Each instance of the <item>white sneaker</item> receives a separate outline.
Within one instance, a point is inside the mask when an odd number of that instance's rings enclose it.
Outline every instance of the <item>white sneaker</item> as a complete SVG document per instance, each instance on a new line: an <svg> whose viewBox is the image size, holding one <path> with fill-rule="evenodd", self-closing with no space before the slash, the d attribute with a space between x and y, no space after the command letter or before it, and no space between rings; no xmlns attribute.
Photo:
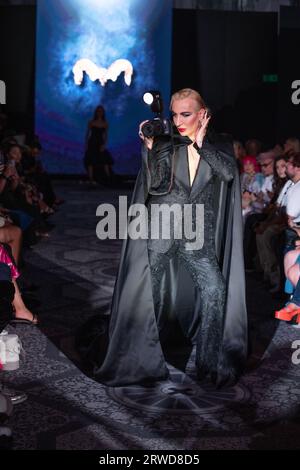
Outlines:
<svg viewBox="0 0 300 470"><path fill-rule="evenodd" d="M19 367L20 355L22 346L18 335L14 334L8 334L0 336L0 362L1 360L3 370L12 371L17 370Z"/></svg>

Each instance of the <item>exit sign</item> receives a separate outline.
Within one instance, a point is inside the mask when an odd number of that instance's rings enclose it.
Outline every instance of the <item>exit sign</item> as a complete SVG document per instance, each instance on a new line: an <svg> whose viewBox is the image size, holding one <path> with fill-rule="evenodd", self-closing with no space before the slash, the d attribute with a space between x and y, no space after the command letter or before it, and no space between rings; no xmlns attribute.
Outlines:
<svg viewBox="0 0 300 470"><path fill-rule="evenodd" d="M276 74L264 74L263 77L263 82L276 83L278 82L278 75Z"/></svg>

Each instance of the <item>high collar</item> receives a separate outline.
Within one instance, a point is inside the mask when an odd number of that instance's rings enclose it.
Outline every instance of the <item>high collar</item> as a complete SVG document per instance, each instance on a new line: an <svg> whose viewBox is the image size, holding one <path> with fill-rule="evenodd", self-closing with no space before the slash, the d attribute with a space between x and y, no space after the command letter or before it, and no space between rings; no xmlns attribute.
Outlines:
<svg viewBox="0 0 300 470"><path fill-rule="evenodd" d="M179 134L175 134L173 137L173 143L175 147L179 147L185 145L190 145L194 142L187 136L182 136Z"/></svg>
<svg viewBox="0 0 300 470"><path fill-rule="evenodd" d="M176 133L171 136L170 135L160 136L156 137L154 140L153 149L159 150L159 149L171 147L176 148L184 146L187 146L193 143L191 139L190 138Z"/></svg>

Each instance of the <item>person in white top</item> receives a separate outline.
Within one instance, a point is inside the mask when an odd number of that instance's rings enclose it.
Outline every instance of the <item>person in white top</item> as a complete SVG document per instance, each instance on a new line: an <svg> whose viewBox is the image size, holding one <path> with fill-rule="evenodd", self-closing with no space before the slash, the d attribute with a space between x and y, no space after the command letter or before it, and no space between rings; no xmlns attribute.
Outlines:
<svg viewBox="0 0 300 470"><path fill-rule="evenodd" d="M266 219L267 215L264 213L264 209L269 203L273 195L273 181L274 161L276 153L271 150L267 152L260 153L257 159L261 167L261 171L265 178L263 185L259 193L253 196L251 205L252 211L247 216L245 220L244 233L244 256L246 269L252 269L254 256L256 255L256 251L255 234L254 229L257 224Z"/></svg>
<svg viewBox="0 0 300 470"><path fill-rule="evenodd" d="M286 199L288 191L294 183L290 180L286 181L279 194L274 205L270 209L267 218L258 225L255 229L257 250L260 264L264 274L264 280L273 286L271 290L272 294L280 290L280 284L281 276L278 259L273 244L274 237L276 237L285 229L286 223L286 219L285 212L283 208L286 204ZM282 182L286 180L286 159L282 157L277 157L275 164L275 179L281 178ZM275 189L278 195L278 190Z"/></svg>
<svg viewBox="0 0 300 470"><path fill-rule="evenodd" d="M271 150L258 155L257 159L261 167L262 174L264 175L265 179L261 189L261 191L263 194L263 199L265 203L268 203L272 197L273 191L273 187L274 177L273 173L274 165L275 153Z"/></svg>
<svg viewBox="0 0 300 470"><path fill-rule="evenodd" d="M255 199L252 203L253 212L259 213L263 211L264 207L269 204L271 199L273 196L273 185L274 179L273 172L275 153L271 151L260 153L256 160L260 163L262 173L264 177L264 180L259 193L257 194Z"/></svg>

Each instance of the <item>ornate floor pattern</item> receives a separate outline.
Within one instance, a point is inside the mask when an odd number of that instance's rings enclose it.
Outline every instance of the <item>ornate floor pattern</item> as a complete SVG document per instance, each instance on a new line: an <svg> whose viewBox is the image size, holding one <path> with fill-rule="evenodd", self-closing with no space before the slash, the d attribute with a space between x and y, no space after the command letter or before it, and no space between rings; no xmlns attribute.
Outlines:
<svg viewBox="0 0 300 470"><path fill-rule="evenodd" d="M233 449L300 449L299 427L300 421L300 366L292 363L292 343L299 338L300 331L285 323L273 320L273 311L279 304L273 301L254 278L248 278L248 303L251 329L252 353L247 371L238 384L232 388L216 390L208 383L197 383L194 378L193 357L191 357L186 374L170 366L171 378L152 387L137 386L108 388L94 381L83 373L74 346L74 337L77 329L98 312L107 309L112 295L121 246L120 241L99 241L96 236L96 207L103 202L118 202L118 192L105 189L90 189L75 182L57 183L57 193L67 200L53 219L56 225L49 239L41 242L26 253L26 271L31 280L41 286L37 294L40 306L37 310L42 322L38 328L18 325L16 329L9 327L10 332L18 334L22 341L24 352L19 370L1 374L7 385L24 390L29 396L27 401L16 406L10 423L13 429L14 449L98 449L165 449L170 450ZM119 194L129 194L129 190L121 190Z"/></svg>

